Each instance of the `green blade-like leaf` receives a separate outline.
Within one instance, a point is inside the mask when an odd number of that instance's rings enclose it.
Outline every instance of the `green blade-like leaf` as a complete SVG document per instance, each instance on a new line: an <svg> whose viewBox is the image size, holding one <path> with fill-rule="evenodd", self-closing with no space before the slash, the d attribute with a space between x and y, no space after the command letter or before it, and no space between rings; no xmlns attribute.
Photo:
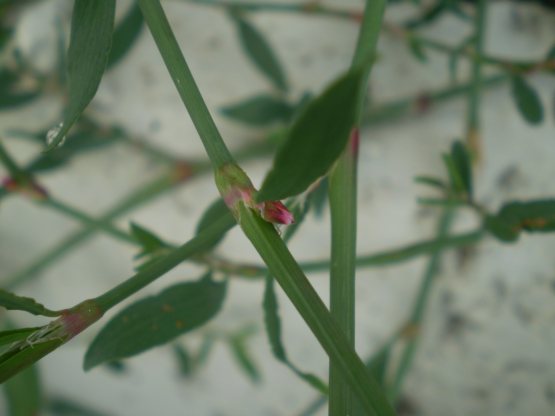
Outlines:
<svg viewBox="0 0 555 416"><path fill-rule="evenodd" d="M302 371L291 362L288 358L283 344L281 338L281 321L278 312L278 306L277 299L274 288L273 279L271 276L266 276L266 280L263 303L264 319L266 331L271 348L275 358L289 367L295 374L322 394L327 395L328 391L327 385L315 375Z"/></svg>
<svg viewBox="0 0 555 416"><path fill-rule="evenodd" d="M68 64L69 96L68 105L63 123L57 132L53 133L47 148L49 151L59 145L95 95L107 64L111 46L115 12L115 0L75 0L71 28L70 45L68 51Z"/></svg>
<svg viewBox="0 0 555 416"><path fill-rule="evenodd" d="M473 190L472 167L470 155L467 149L461 142L458 141L453 144L451 151L451 159L461 181L462 189L472 199Z"/></svg>
<svg viewBox="0 0 555 416"><path fill-rule="evenodd" d="M0 383L5 382L13 376L25 369L39 360L43 357L56 349L64 343L64 339L58 338L41 341L37 343L28 343L24 346L22 346L4 353L0 356Z"/></svg>
<svg viewBox="0 0 555 416"><path fill-rule="evenodd" d="M205 229L214 223L222 218L226 218L229 222L233 223L234 219L232 213L221 198L219 198L211 204L206 210L201 217L197 225L196 230L197 235ZM224 237L227 231L216 237L213 241L208 247L206 251L213 249Z"/></svg>
<svg viewBox="0 0 555 416"><path fill-rule="evenodd" d="M345 74L327 88L320 96L309 103L303 112L292 126L288 138L278 151L272 169L267 176L257 197L258 201L271 200L279 200L303 192L314 182L328 171L345 148L352 128L355 122L358 99L360 93L361 71L350 71Z"/></svg>
<svg viewBox="0 0 555 416"><path fill-rule="evenodd" d="M28 297L23 297L19 296L7 291L0 289L0 307L10 310L16 310L25 311L35 315L49 316L50 317L58 316L61 313L49 309L37 302L33 299Z"/></svg>
<svg viewBox="0 0 555 416"><path fill-rule="evenodd" d="M183 283L172 286L164 290L160 294L143 299L129 306L120 312L106 324L93 341L86 354L84 364L85 371L105 362L134 356L149 349L163 344L202 325L215 316L220 309L226 293L226 283L214 281L206 277L198 281Z"/></svg>
<svg viewBox="0 0 555 416"><path fill-rule="evenodd" d="M36 365L28 368L6 382L3 385L6 397L9 416L34 416L39 415L43 404L41 388L38 369Z"/></svg>
<svg viewBox="0 0 555 416"><path fill-rule="evenodd" d="M485 220L484 227L493 235L500 240L508 242L516 241L521 231L532 232L551 232L555 231L555 199L547 199L522 202L518 201L508 203L502 206L497 215L488 215Z"/></svg>
<svg viewBox="0 0 555 416"><path fill-rule="evenodd" d="M141 257L155 252L161 249L164 249L169 247L162 239L149 230L131 221L131 234L140 245L141 245L142 249L141 253L137 256Z"/></svg>
<svg viewBox="0 0 555 416"><path fill-rule="evenodd" d="M188 377L192 376L194 369L193 359L187 348L181 345L175 344L172 349L174 355L177 360L178 364L179 372L181 376Z"/></svg>
<svg viewBox="0 0 555 416"><path fill-rule="evenodd" d="M270 45L260 31L237 13L232 13L233 19L237 26L238 31L241 44L245 52L257 68L280 90L286 91L288 87L284 72L279 62Z"/></svg>
<svg viewBox="0 0 555 416"><path fill-rule="evenodd" d="M534 88L521 76L515 75L512 79L512 93L513 99L522 117L530 124L538 124L542 122L544 117L543 112L543 106L538 94Z"/></svg>
<svg viewBox="0 0 555 416"><path fill-rule="evenodd" d="M110 68L119 62L129 51L139 37L143 27L144 21L142 14L138 5L136 2L129 10L123 19L119 22L114 31L113 36L112 45L108 59L107 68Z"/></svg>
<svg viewBox="0 0 555 416"><path fill-rule="evenodd" d="M420 41L416 38L411 37L408 41L409 50L416 59L422 63L426 63L428 60L428 58L422 45Z"/></svg>
<svg viewBox="0 0 555 416"><path fill-rule="evenodd" d="M244 123L256 126L264 126L276 122L283 122L289 120L294 113L295 109L284 100L268 95L262 94L247 99L238 103L221 108L221 112L228 117Z"/></svg>
<svg viewBox="0 0 555 416"><path fill-rule="evenodd" d="M245 334L240 333L230 338L228 344L234 359L242 370L250 379L252 381L256 383L261 380L261 376L257 366L252 357L247 345L247 339L253 332L243 333Z"/></svg>

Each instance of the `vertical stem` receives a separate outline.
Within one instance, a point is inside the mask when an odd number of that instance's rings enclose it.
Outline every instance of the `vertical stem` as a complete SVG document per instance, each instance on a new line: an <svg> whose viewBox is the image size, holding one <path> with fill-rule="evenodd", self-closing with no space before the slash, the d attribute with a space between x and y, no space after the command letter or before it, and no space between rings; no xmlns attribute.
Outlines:
<svg viewBox="0 0 555 416"><path fill-rule="evenodd" d="M390 393L390 397L393 402L397 400L401 391L402 385L414 358L420 333L420 328L423 318L431 293L431 289L439 268L443 247L439 247L431 256L427 267L414 305L410 316L404 328L405 335L408 339L401 356L400 361L394 376ZM448 235L450 226L453 220L454 212L452 208L446 208L439 221L437 236L439 240L443 239Z"/></svg>
<svg viewBox="0 0 555 416"><path fill-rule="evenodd" d="M192 75L162 8L159 0L139 0L139 5L172 79L188 112L208 154L214 169L228 163L232 163L233 159L224 142L212 118Z"/></svg>
<svg viewBox="0 0 555 416"><path fill-rule="evenodd" d="M487 0L478 0L475 19L475 35L474 46L476 58L472 60L471 87L469 92L468 101L466 125L466 139L467 145L472 154L477 160L481 160L481 144L479 112L480 112L480 102L482 83L482 60L481 58L484 54L484 47L485 29L487 6Z"/></svg>
<svg viewBox="0 0 555 416"><path fill-rule="evenodd" d="M357 161L359 141L359 128L365 94L363 93L358 104L357 125L353 128L348 145L330 174L330 184L329 191L331 218L331 238L330 297L330 311L345 333L350 346L354 347L355 337L355 284L356 262L357 212ZM382 23L386 0L367 1L351 68L363 66L365 73L362 87L365 92L368 78L374 59L377 43ZM337 367L330 362L329 381L330 390L329 399L329 416L351 415L353 410L353 397L351 388Z"/></svg>

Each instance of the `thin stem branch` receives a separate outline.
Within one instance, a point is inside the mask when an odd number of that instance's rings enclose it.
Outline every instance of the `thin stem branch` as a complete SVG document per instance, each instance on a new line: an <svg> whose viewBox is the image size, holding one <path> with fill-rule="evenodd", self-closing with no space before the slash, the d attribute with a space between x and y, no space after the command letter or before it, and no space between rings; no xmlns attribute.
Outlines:
<svg viewBox="0 0 555 416"><path fill-rule="evenodd" d="M409 318L407 322L402 329L401 333L407 340L405 345L391 385L390 396L391 400L395 402L398 398L404 381L413 361L420 335L420 329L426 307L430 297L433 284L437 275L441 258L442 250L438 249L431 256ZM448 207L443 213L439 221L438 228L438 239L446 238L447 234L454 217L454 210Z"/></svg>
<svg viewBox="0 0 555 416"><path fill-rule="evenodd" d="M357 173L359 138L359 129L368 78L375 58L377 43L380 32L386 1L367 1L351 68L364 67L364 81L361 86L362 92L358 104L357 125L353 126L352 134L347 146L337 162L330 175L329 195L331 219L331 257L330 280L330 312L345 333L348 341L353 348L355 344L355 288L357 221ZM329 416L351 415L353 411L353 397L351 388L337 367L330 360L329 383Z"/></svg>
<svg viewBox="0 0 555 416"><path fill-rule="evenodd" d="M214 169L234 161L225 144L212 118L176 40L159 1L139 0L139 5L145 19L178 92L189 114L207 152Z"/></svg>

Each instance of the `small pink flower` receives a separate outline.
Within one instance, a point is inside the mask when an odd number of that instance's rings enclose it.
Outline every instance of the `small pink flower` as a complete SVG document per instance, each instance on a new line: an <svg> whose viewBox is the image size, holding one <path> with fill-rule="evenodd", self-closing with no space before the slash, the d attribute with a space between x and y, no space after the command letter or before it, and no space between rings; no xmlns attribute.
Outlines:
<svg viewBox="0 0 555 416"><path fill-rule="evenodd" d="M294 218L292 213L288 210L284 204L279 201L266 201L261 204L260 210L262 218L268 222L288 225L294 223Z"/></svg>

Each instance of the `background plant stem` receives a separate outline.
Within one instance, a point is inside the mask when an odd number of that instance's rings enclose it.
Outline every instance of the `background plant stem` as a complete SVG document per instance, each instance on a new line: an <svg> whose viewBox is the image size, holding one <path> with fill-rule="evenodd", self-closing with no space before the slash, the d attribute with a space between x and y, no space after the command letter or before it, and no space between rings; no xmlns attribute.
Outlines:
<svg viewBox="0 0 555 416"><path fill-rule="evenodd" d="M331 222L330 305L330 311L345 333L348 341L353 348L355 344L355 288L357 221L357 165L359 141L359 130L368 79L375 54L386 2L385 0L367 1L352 64L353 69L359 66L364 67L364 72L361 97L358 104L357 125L353 126L351 137L343 153L330 173L329 194ZM353 396L349 385L335 366L330 360L329 383L329 416L351 415L353 411Z"/></svg>

